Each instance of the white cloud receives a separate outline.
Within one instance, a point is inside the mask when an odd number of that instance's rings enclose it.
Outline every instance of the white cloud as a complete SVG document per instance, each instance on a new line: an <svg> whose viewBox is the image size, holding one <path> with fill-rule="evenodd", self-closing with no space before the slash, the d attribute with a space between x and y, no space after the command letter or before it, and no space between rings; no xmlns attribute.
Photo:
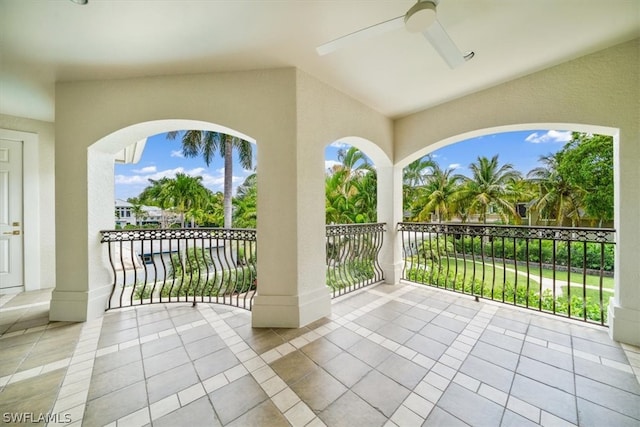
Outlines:
<svg viewBox="0 0 640 427"><path fill-rule="evenodd" d="M132 185L147 184L148 182L146 178L142 176L138 175L129 176L121 175L116 175L115 178L115 184L126 185Z"/></svg>
<svg viewBox="0 0 640 427"><path fill-rule="evenodd" d="M203 185L208 188L215 188L220 187L220 190L221 189L224 183L224 177L222 176L215 176L207 174L203 174L205 175L198 175L203 177L202 182ZM235 176L234 179L236 178Z"/></svg>
<svg viewBox="0 0 640 427"><path fill-rule="evenodd" d="M171 157L185 158L184 157L184 155L182 151L180 150L172 150L170 156Z"/></svg>
<svg viewBox="0 0 640 427"><path fill-rule="evenodd" d="M198 167L200 168L196 168L189 170L185 171L184 173L191 176L200 176L204 174L206 174L206 169L202 167Z"/></svg>
<svg viewBox="0 0 640 427"><path fill-rule="evenodd" d="M572 135L572 131L562 131L550 130L543 134L539 134L535 132L526 137L525 141L537 144L538 143L552 143L556 142L561 143L565 143L571 140Z"/></svg>
<svg viewBox="0 0 640 427"><path fill-rule="evenodd" d="M449 169L457 170L458 169L462 169L462 165L458 163L453 163L448 166Z"/></svg>
<svg viewBox="0 0 640 427"><path fill-rule="evenodd" d="M115 184L134 187L143 188L149 185L149 179L156 180L164 178L174 178L179 172L190 176L201 176L203 185L211 190L215 192L223 190L224 180L224 168L215 170L213 174L208 173L209 171L202 167L186 170L182 167L157 171L154 166L152 171L151 167L133 171L137 173L133 175L124 175L120 174L115 176ZM246 176L232 176L232 185L234 190L239 185L246 179Z"/></svg>
<svg viewBox="0 0 640 427"><path fill-rule="evenodd" d="M157 170L156 166L148 166L140 169L136 169L132 171L135 173L140 174L148 174L157 172Z"/></svg>
<svg viewBox="0 0 640 427"><path fill-rule="evenodd" d="M340 141L336 141L330 144L331 147L340 148L347 148L352 147L348 144L344 143Z"/></svg>

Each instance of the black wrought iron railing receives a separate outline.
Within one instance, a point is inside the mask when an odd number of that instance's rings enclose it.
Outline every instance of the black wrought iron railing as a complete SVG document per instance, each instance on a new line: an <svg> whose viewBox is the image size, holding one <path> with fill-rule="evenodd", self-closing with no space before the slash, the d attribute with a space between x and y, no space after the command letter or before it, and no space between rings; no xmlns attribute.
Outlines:
<svg viewBox="0 0 640 427"><path fill-rule="evenodd" d="M399 223L398 228L402 235L404 262L403 279L414 282L501 302L603 325L607 324L607 307L614 290L613 280L615 233L613 229L515 226L471 224Z"/></svg>
<svg viewBox="0 0 640 427"><path fill-rule="evenodd" d="M113 285L108 305L109 309L142 304L180 302L209 302L236 306L250 310L257 285L256 230L249 229L195 228L191 229L163 229L107 230L101 232L101 242L107 245L109 261L113 276Z"/></svg>
<svg viewBox="0 0 640 427"><path fill-rule="evenodd" d="M327 285L332 289L334 297L347 293L371 284L384 280L383 271L379 262L379 257L382 246L386 223L371 223L369 224L354 224L326 225L326 258L327 270L326 277Z"/></svg>

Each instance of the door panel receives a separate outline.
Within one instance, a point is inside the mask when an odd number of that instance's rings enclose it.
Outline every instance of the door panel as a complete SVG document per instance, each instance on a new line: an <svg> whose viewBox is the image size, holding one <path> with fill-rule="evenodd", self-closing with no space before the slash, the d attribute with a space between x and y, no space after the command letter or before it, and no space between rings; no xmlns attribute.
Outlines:
<svg viewBox="0 0 640 427"><path fill-rule="evenodd" d="M17 288L23 286L23 250L22 215L23 194L22 179L22 142L0 139L0 289Z"/></svg>

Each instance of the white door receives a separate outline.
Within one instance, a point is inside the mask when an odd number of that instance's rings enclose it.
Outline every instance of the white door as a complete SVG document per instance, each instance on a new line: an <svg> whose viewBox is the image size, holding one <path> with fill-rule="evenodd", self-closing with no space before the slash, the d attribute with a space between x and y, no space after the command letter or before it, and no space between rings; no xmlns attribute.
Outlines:
<svg viewBox="0 0 640 427"><path fill-rule="evenodd" d="M22 222L23 188L22 179L23 175L22 166L22 142L0 139L0 291L9 290L14 291L23 286L23 243Z"/></svg>

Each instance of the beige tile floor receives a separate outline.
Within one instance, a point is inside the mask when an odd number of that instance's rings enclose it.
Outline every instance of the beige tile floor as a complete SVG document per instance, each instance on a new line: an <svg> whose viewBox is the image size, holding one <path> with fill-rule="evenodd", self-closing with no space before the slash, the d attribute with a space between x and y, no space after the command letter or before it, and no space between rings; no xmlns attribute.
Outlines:
<svg viewBox="0 0 640 427"><path fill-rule="evenodd" d="M377 285L333 300L333 315L300 329L255 329L250 327L250 313L240 309L204 304L193 307L184 304L150 305L107 312L103 318L81 324L48 321L49 291L0 296L0 411L2 422L19 425L154 426L420 426L524 426L529 425L640 426L640 348L612 343L604 329L486 302L475 302L468 297L410 284L396 286Z"/></svg>

